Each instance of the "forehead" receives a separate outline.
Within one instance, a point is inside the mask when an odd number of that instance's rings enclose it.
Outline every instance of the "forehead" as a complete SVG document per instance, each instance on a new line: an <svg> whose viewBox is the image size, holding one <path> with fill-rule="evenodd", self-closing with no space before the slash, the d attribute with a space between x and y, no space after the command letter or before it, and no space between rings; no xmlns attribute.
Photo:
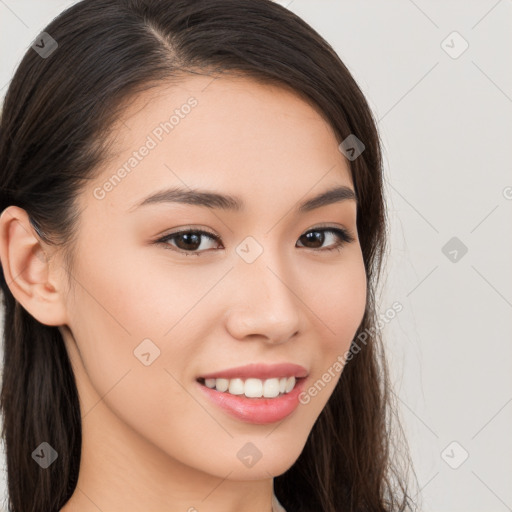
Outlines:
<svg viewBox="0 0 512 512"><path fill-rule="evenodd" d="M352 185L350 169L345 159L338 149L338 141L330 125L312 104L290 89L258 82L246 77L234 76L215 77L191 75L174 84L165 84L140 93L131 99L111 130L112 142L109 159L101 169L100 175L91 185L85 201L91 200L91 189L100 186L107 190L106 203L126 212L142 197L164 186L178 185L182 187L211 188L250 198L271 193L275 197L277 190L286 200L286 193L302 196L315 186Z"/></svg>

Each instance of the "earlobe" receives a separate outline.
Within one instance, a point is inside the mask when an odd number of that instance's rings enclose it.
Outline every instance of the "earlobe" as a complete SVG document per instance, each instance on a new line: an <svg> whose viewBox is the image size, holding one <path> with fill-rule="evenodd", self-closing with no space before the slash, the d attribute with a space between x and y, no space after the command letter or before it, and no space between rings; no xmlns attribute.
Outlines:
<svg viewBox="0 0 512 512"><path fill-rule="evenodd" d="M21 208L14 206L9 206L0 214L0 259L5 279L15 299L37 320L46 325L62 325L66 323L66 314L62 292L64 288L63 283L59 282L56 273L49 264L48 249L46 251L31 224L27 212Z"/></svg>

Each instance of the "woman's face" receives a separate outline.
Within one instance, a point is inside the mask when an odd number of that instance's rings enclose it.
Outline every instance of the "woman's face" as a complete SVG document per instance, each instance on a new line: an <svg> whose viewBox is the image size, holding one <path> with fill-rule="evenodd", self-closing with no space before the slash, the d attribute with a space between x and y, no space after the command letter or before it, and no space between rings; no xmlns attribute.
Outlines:
<svg viewBox="0 0 512 512"><path fill-rule="evenodd" d="M301 204L335 187L354 189L349 168L331 128L311 106L287 90L241 78L192 76L176 86L148 90L131 103L117 127L111 159L79 197L80 215L75 265L70 280L75 289L66 297L67 327L61 327L77 380L82 406L84 446L82 465L86 468L94 445L102 441L102 460L118 460L119 472L180 467L180 475L199 472L237 480L263 479L285 472L300 455L311 429L340 379L340 363L363 318L366 299L366 276L356 228L356 201L348 198L310 204L310 208L299 209ZM276 365L284 362L302 366L308 376L300 382L301 401L294 392L266 400L232 395L222 408L214 396L226 399L228 393L212 389L197 381L200 377L249 364ZM238 209L230 201L192 194L196 191L237 197ZM340 234L319 228L345 229L355 240L346 243ZM298 375L294 369L277 368L278 378ZM164 237L185 229L190 233L159 241ZM259 380L242 392L258 391ZM274 381L264 384L268 392L276 389ZM169 189L180 189L182 195L167 193ZM161 195L140 205L153 194ZM307 392L316 383L316 391Z"/></svg>

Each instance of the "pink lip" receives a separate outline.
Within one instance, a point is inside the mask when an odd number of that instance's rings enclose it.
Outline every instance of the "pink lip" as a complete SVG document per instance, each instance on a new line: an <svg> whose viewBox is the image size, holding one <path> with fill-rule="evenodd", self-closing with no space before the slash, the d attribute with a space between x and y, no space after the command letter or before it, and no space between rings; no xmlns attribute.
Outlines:
<svg viewBox="0 0 512 512"><path fill-rule="evenodd" d="M212 402L234 417L245 422L256 424L266 424L280 421L287 417L296 409L299 404L298 398L305 386L306 378L301 378L296 383L295 387L289 392L274 398L249 398L244 395L235 395L225 392L220 392L214 389L209 388L199 382L198 385L202 391Z"/></svg>
<svg viewBox="0 0 512 512"><path fill-rule="evenodd" d="M293 377L300 378L308 376L308 371L302 366L290 363L282 363L280 364L269 365L263 364L251 364L234 368L232 368L200 376L201 379L224 378L228 379L237 378L256 378L263 379L285 377Z"/></svg>

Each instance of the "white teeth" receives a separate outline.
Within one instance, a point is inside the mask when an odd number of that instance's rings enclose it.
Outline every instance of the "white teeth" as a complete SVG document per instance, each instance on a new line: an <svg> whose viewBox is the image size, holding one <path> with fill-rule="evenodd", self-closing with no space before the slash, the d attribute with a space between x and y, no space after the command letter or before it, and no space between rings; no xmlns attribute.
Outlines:
<svg viewBox="0 0 512 512"><path fill-rule="evenodd" d="M249 378L244 381L240 378L228 379L221 378L213 379L205 379L205 384L208 388L215 389L222 392L228 392L235 395L244 395L250 398L257 398L262 397L269 398L273 398L285 393L289 393L294 388L296 381L295 377L272 378L264 380L254 378Z"/></svg>
<svg viewBox="0 0 512 512"><path fill-rule="evenodd" d="M228 390L230 394L239 395L243 394L244 392L244 382L239 378L234 378L236 379L231 379L229 382L229 386Z"/></svg>
<svg viewBox="0 0 512 512"><path fill-rule="evenodd" d="M288 379L286 384L285 391L287 393L291 391L294 388L295 384L295 379L296 378L292 377Z"/></svg>
<svg viewBox="0 0 512 512"><path fill-rule="evenodd" d="M279 382L280 382L278 378L271 378L273 379L268 379L264 381L263 386L262 395L266 397L275 397L279 395L280 391L279 386Z"/></svg>
<svg viewBox="0 0 512 512"><path fill-rule="evenodd" d="M205 385L210 388L215 388L216 386L216 380L218 379L205 379Z"/></svg>

